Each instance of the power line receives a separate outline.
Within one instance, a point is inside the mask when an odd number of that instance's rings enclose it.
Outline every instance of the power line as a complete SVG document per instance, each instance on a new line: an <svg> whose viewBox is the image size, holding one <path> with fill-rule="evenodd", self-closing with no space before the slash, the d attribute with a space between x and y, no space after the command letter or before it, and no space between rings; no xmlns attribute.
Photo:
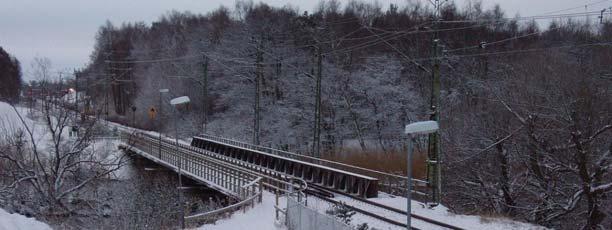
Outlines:
<svg viewBox="0 0 612 230"><path fill-rule="evenodd" d="M552 14L567 11L578 9L582 9L581 8L590 6L597 5L602 3L612 1L610 0L604 0L600 1L583 5L578 6L564 9L552 11L544 13L545 14Z"/></svg>
<svg viewBox="0 0 612 230"><path fill-rule="evenodd" d="M425 72L430 73L431 73L431 70L428 69L419 63L415 61L410 57L396 47L391 44L390 43L379 36L378 35L379 39L383 40L385 44L386 44L400 54L405 60L414 64L418 67L424 70ZM365 28L373 34L375 34L372 30L367 27Z"/></svg>
<svg viewBox="0 0 612 230"><path fill-rule="evenodd" d="M545 33L550 32L561 29L563 27L559 26L558 27L544 31L540 31L522 35L512 37L492 42L482 42L481 44L477 45L460 48L453 49L449 50L446 50L447 53L478 48L485 48L486 46L493 45L501 43L519 39L536 35L540 35Z"/></svg>
<svg viewBox="0 0 612 230"><path fill-rule="evenodd" d="M557 49L574 48L581 48L595 46L605 46L612 45L612 41L607 42L589 43L574 45L569 45L553 47L539 48L526 49L506 51L496 52L482 53L476 54L458 55L454 55L451 57L458 58L472 57L485 56L490 56L510 54L535 52L551 50ZM423 58L415 60L422 61L433 60L433 58ZM442 57L438 58L442 60Z"/></svg>
<svg viewBox="0 0 612 230"><path fill-rule="evenodd" d="M163 58L159 59L143 60L123 61L113 61L107 60L104 62L109 63L114 63L112 64L119 63L127 64L134 63L151 63L168 62L172 62L182 60L186 60L190 59L199 58L199 56L197 55L187 55L185 56L178 57L172 58Z"/></svg>
<svg viewBox="0 0 612 230"><path fill-rule="evenodd" d="M420 34L427 34L434 33L445 32L475 28L481 27L484 25L473 25L469 26L456 28L438 29L433 29L423 30L419 28L409 31L394 32L394 33L387 35L383 37L379 38L379 41L373 40L375 41L368 41L360 44L345 48L324 53L324 55L341 52L348 52L369 47L380 44L386 40L398 39L399 38L407 35ZM373 28L372 26L368 28ZM371 35L374 36L376 35Z"/></svg>
<svg viewBox="0 0 612 230"><path fill-rule="evenodd" d="M580 17L589 16L600 16L601 11L588 11L590 12L576 13L560 14L540 15L525 17L506 18L492 19L484 19L462 20L452 20L440 21L440 23L450 24L457 23L482 23L493 22L514 21L537 20L553 19L568 18Z"/></svg>

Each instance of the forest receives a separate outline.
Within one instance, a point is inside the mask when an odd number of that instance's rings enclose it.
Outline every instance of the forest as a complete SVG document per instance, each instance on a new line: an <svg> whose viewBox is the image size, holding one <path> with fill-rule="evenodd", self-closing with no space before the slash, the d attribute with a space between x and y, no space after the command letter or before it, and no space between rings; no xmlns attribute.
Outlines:
<svg viewBox="0 0 612 230"><path fill-rule="evenodd" d="M180 119L180 134L185 137L203 133L224 136L299 153L332 158L358 154L389 156L404 153L406 138L402 127L411 122L431 119L433 72L440 72L440 124L443 204L459 213L501 216L561 229L597 229L612 225L612 178L610 174L612 142L612 25L609 15L599 11L572 13L553 11L531 16L509 16L498 6L486 10L478 0L461 6L449 1L437 10L425 2L409 1L405 4L384 6L377 3L350 1L344 5L332 0L321 2L314 11L302 11L293 6L274 7L261 3L238 1L233 8L221 7L211 12L169 12L153 23L127 22L118 26L108 22L100 27L88 66L77 72L78 91L86 91L92 111L109 119L135 125L139 128L172 132L172 119ZM189 112L179 114L173 111L166 101L182 95L190 96L192 102ZM149 117L151 108L159 112L154 119ZM164 94L158 90L166 88L171 92Z"/></svg>
<svg viewBox="0 0 612 230"><path fill-rule="evenodd" d="M0 84L0 101L17 102L20 96L21 89L22 83L22 75L20 62L16 58L11 55L0 46L0 82L3 84Z"/></svg>

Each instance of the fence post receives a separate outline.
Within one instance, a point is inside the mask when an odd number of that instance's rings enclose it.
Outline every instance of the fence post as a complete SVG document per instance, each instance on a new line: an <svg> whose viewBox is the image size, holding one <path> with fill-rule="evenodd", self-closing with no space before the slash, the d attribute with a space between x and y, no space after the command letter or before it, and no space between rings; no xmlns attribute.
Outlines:
<svg viewBox="0 0 612 230"><path fill-rule="evenodd" d="M260 203L262 202L263 190L263 183L264 182L260 181L258 183L259 190L258 201Z"/></svg>
<svg viewBox="0 0 612 230"><path fill-rule="evenodd" d="M256 185L252 185L251 187L251 191L253 195L256 194ZM251 199L251 205L253 209L255 205L255 199L253 199L252 201Z"/></svg>
<svg viewBox="0 0 612 230"><path fill-rule="evenodd" d="M276 190L275 191L275 216L276 220L279 220L279 209L278 211L279 205L279 193L278 189Z"/></svg>

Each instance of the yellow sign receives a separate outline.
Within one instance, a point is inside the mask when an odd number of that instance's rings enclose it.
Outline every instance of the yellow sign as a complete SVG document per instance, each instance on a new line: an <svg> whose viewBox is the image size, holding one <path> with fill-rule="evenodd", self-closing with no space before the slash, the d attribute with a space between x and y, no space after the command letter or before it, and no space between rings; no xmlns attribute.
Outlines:
<svg viewBox="0 0 612 230"><path fill-rule="evenodd" d="M148 111L149 118L151 119L155 119L156 117L156 115L157 111L155 107L151 107Z"/></svg>

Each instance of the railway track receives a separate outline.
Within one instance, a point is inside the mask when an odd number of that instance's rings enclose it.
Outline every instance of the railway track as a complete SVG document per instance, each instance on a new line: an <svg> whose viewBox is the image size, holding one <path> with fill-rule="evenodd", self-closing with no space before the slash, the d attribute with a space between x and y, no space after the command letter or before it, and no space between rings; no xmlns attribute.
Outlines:
<svg viewBox="0 0 612 230"><path fill-rule="evenodd" d="M404 228L406 228L406 223L404 222L406 218L407 212L396 208L387 206L382 204L358 197L353 196L347 193L326 188L313 183L308 183L309 187L324 191L324 193L320 192L306 191L308 194L330 203L337 205L342 203L344 205L350 208L356 212L379 220L384 222ZM434 228L439 228L457 230L464 230L462 228L445 223L415 214L411 214L412 218L416 219L429 225L433 225ZM352 201L350 204L330 197L325 193L329 193L346 197ZM396 218L391 218L388 216L381 215L381 213L391 213ZM412 229L420 229L413 226Z"/></svg>
<svg viewBox="0 0 612 230"><path fill-rule="evenodd" d="M315 183L308 182L308 187L316 189L304 191L309 195L314 196L321 200L335 205L342 204L348 207L358 213L391 225L406 228L405 222L407 213L406 211L391 207L349 194L345 192L336 190L321 186ZM258 166L228 157L211 153L207 155L229 163L236 164L243 167L247 170L259 171L261 173L274 177L281 177L282 173L278 172L274 173L270 170L258 170ZM419 227L424 226L430 226L435 229L443 229L464 230L458 227L415 214L411 214L412 218L424 223L417 224ZM176 147L172 143L166 142L162 142L163 148L171 148ZM186 151L193 151L186 145L178 145L179 149ZM347 197L348 203L334 198L339 196ZM208 151L202 150L200 154L206 153ZM412 229L421 229L413 226ZM152 137L151 141L156 141Z"/></svg>

